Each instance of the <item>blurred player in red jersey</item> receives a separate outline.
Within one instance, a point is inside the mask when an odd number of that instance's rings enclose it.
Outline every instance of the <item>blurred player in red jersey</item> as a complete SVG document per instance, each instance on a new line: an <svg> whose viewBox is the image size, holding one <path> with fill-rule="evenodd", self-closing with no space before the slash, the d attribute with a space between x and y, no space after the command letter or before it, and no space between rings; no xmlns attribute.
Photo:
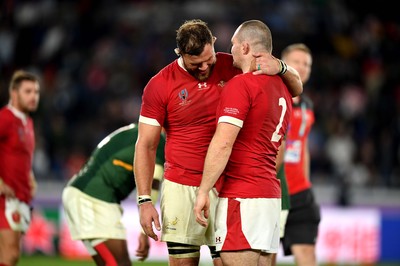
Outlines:
<svg viewBox="0 0 400 266"><path fill-rule="evenodd" d="M18 69L13 75L9 87L9 103L0 110L0 266L13 266L17 264L20 254L20 242L22 234L27 231L29 226L31 217L30 210L30 204L36 190L36 184L32 169L32 162L35 144L34 128L32 119L30 113L36 111L39 101L39 82L37 77L30 73Z"/></svg>
<svg viewBox="0 0 400 266"><path fill-rule="evenodd" d="M285 228L285 232L282 243L285 255L294 255L296 265L301 266L312 266L317 265L315 247L320 219L320 208L315 200L310 179L310 157L308 143L308 137L312 126L314 122L314 114L311 100L303 94L293 99L293 110L286 139L286 145L284 161L285 172L290 196L290 208ZM298 43L287 46L282 52L282 60L297 70L304 84L308 81L310 76L312 63L312 57L310 49L305 45L301 43Z"/></svg>
<svg viewBox="0 0 400 266"><path fill-rule="evenodd" d="M176 39L179 58L164 68L149 81L143 92L141 109L139 121L139 133L137 141L134 161L135 169L135 177L139 199L150 196L153 177L155 156L161 130L164 126L166 132L165 165L164 179L161 195L161 217L163 224L162 228L158 213L150 201L139 206L140 220L144 233L158 241L158 237L153 230L153 223L157 230L161 230L161 241L167 242L169 254L169 262L171 266L178 265L193 266L198 265L200 256L200 245L206 245L210 247L214 265L220 265L220 260L215 250L214 227L212 220L206 228L197 223L193 211L197 190L200 185L205 156L216 127L215 114L221 91L227 82L241 71L233 66L232 54L214 52L214 43L216 39L212 34L206 23L200 20L192 20L184 22L177 31ZM264 60L264 64L257 61L258 73L271 74L275 75L279 72L280 62L268 52L254 60ZM294 69L290 69L281 77L296 96L302 92L302 86L298 73ZM216 191L212 190L209 195L212 199L211 208L213 213L216 205ZM214 219L212 214L209 219Z"/></svg>

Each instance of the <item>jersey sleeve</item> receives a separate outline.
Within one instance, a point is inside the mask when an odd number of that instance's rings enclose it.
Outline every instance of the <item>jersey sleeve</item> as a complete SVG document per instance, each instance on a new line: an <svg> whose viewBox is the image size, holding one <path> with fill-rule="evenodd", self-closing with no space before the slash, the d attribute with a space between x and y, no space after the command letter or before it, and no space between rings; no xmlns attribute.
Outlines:
<svg viewBox="0 0 400 266"><path fill-rule="evenodd" d="M251 97L248 91L247 86L242 79L242 75L232 79L225 87L222 92L219 104L217 111L217 115L218 123L224 122L232 124L242 128L245 119L250 108L251 101Z"/></svg>
<svg viewBox="0 0 400 266"><path fill-rule="evenodd" d="M148 124L156 126L163 126L166 113L166 92L165 85L167 82L163 79L161 74L159 73L150 80L144 89L142 97L142 102L139 121Z"/></svg>

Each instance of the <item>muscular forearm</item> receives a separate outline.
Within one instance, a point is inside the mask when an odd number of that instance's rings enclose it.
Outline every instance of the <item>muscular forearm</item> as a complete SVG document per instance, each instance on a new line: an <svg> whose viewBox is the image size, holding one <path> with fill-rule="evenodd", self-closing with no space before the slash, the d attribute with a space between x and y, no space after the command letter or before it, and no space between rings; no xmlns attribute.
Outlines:
<svg viewBox="0 0 400 266"><path fill-rule="evenodd" d="M160 139L161 127L148 125L143 123L139 122L138 131L138 137L135 146L134 163L133 161L134 169L134 173L137 190L137 195L151 195L153 179L155 172L155 161L158 144Z"/></svg>
<svg viewBox="0 0 400 266"><path fill-rule="evenodd" d="M303 85L301 81L301 79L298 73L293 67L287 65L287 69L286 73L281 75L281 77L283 81L287 87L293 98L299 95L303 92Z"/></svg>
<svg viewBox="0 0 400 266"><path fill-rule="evenodd" d="M134 173L137 191L137 195L151 195L152 186L154 170L155 164L154 165L155 159L155 151L147 149L148 148L144 147L139 143L137 143L136 146L134 160Z"/></svg>

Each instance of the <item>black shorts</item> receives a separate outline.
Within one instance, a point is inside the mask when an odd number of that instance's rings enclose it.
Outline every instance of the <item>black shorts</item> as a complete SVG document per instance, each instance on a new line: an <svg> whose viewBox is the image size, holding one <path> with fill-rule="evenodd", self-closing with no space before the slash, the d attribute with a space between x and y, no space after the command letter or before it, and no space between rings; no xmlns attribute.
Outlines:
<svg viewBox="0 0 400 266"><path fill-rule="evenodd" d="M285 231L282 243L285 256L292 255L290 247L294 244L315 244L316 242L318 231L318 226L320 222L320 207L315 201L313 193L311 189L306 190L290 196L290 200L291 206L285 227Z"/></svg>

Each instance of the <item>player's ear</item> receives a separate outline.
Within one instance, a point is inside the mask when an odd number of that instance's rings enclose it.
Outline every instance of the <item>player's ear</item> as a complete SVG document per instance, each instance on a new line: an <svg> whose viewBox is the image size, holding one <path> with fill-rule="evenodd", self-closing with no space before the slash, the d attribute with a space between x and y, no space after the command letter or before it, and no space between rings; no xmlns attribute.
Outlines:
<svg viewBox="0 0 400 266"><path fill-rule="evenodd" d="M250 53L250 44L247 42L242 42L241 46L241 50L243 54L244 55L248 55L246 54Z"/></svg>

